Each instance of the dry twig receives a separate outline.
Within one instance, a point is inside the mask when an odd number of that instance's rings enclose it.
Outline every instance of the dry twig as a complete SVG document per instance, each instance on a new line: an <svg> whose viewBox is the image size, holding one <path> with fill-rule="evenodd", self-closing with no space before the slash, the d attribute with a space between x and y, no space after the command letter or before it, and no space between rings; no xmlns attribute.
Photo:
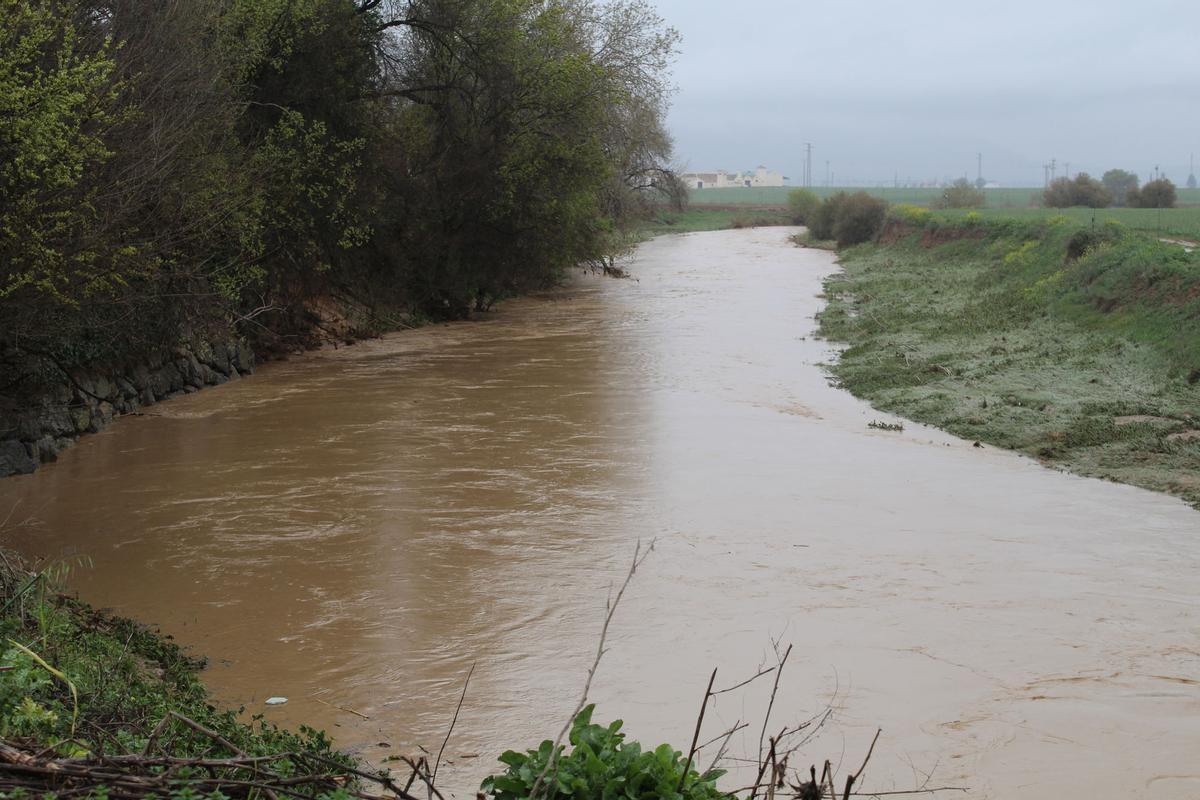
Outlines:
<svg viewBox="0 0 1200 800"><path fill-rule="evenodd" d="M642 554L641 541L637 543L630 568L615 597L609 599L606 603L606 612L600 635L595 657L588 671L583 691L577 705L554 741L550 756L545 766L535 781L530 793L530 800L537 800L539 791L544 783L547 776L556 765L561 743L576 718L586 705L592 683L601 660L606 652L605 644L609 627L621 600L634 575L641 564L654 550L655 542L653 539Z"/></svg>

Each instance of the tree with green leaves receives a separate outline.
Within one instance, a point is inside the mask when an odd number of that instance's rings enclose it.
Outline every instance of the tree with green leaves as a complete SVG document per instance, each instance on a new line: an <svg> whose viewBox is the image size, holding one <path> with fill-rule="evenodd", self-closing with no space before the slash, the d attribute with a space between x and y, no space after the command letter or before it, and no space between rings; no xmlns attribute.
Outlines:
<svg viewBox="0 0 1200 800"><path fill-rule="evenodd" d="M1113 199L1113 204L1119 207L1127 205L1127 195L1132 191L1137 191L1139 184L1138 175L1122 169L1110 169L1103 174L1101 181L1110 193Z"/></svg>
<svg viewBox="0 0 1200 800"><path fill-rule="evenodd" d="M112 41L87 43L72 16L49 4L30 0L0 0L0 153L0 299L25 303L57 302L73 305L124 280L121 268L122 253L105 252L92 245L102 210L97 204L98 187L91 185L87 177L112 156L104 135L118 120L117 98L122 86L116 81Z"/></svg>
<svg viewBox="0 0 1200 800"><path fill-rule="evenodd" d="M266 344L280 336L289 348L312 324L309 299L333 295L356 298L386 316L398 311L458 317L509 293L555 280L572 264L609 265L630 243L630 226L656 202L686 200L671 163L672 142L663 125L670 91L666 73L679 39L645 0L82 0L0 0L0 386L18 386L98 361L123 361L196 335L247 334Z"/></svg>

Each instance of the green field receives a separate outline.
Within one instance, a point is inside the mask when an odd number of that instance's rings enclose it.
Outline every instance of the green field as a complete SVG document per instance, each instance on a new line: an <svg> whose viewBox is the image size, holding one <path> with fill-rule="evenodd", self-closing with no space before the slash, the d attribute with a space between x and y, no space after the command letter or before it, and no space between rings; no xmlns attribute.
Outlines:
<svg viewBox="0 0 1200 800"><path fill-rule="evenodd" d="M709 208L692 206L681 212L658 209L653 218L644 223L639 229L646 236L737 228L792 224L791 220L777 209L733 208Z"/></svg>
<svg viewBox="0 0 1200 800"><path fill-rule="evenodd" d="M787 195L794 187L748 188L729 187L693 190L689 192L690 204L698 206L720 205L742 205L781 206L785 204ZM936 188L881 187L877 188L843 187L812 187L817 196L824 197L839 191L852 192L863 191L891 202L928 206L941 194L941 190ZM1006 187L985 190L988 206L995 209L1032 207L1040 201L1042 189L1026 187L1017 188ZM1200 189L1192 190L1180 188L1178 192L1178 203L1183 206L1200 205Z"/></svg>
<svg viewBox="0 0 1200 800"><path fill-rule="evenodd" d="M991 208L981 209L976 212L986 220L1015 220L1032 221L1062 216L1075 223L1089 225L1094 221L1097 226L1109 221L1115 221L1131 229L1163 236L1200 240L1200 206L1169 209L1143 209L1121 208L1094 209L1082 208L1056 209L1032 208ZM964 219L970 211L963 210L936 211L936 216L954 220Z"/></svg>
<svg viewBox="0 0 1200 800"><path fill-rule="evenodd" d="M952 222L963 220L969 213L976 213L986 221L1001 220L1033 221L1064 217L1073 223L1086 226L1094 222L1098 226L1110 221L1118 222L1131 230L1141 231L1161 236L1200 241L1200 206L1171 209L1146 209L1112 208L1095 210L1084 208L1056 209L1034 208L986 208L972 212L968 210L948 210L935 212L936 218ZM790 220L771 204L745 202L722 206L694 203L683 212L660 210L648 221L641 226L641 231L647 235L715 230L742 227L791 224ZM770 193L780 193L778 189L704 190L723 193L741 191L748 192L747 198L770 199Z"/></svg>
<svg viewBox="0 0 1200 800"><path fill-rule="evenodd" d="M702 206L713 205L785 205L788 192L797 187L742 188L730 187L689 190L689 200L692 205ZM927 206L940 196L942 190L935 188L880 187L876 188L846 187L813 187L812 191L822 198L841 191L853 193L863 191L891 202ZM1022 207L1031 205L1035 197L1041 194L1041 189L1021 188L985 189L989 205L997 207Z"/></svg>

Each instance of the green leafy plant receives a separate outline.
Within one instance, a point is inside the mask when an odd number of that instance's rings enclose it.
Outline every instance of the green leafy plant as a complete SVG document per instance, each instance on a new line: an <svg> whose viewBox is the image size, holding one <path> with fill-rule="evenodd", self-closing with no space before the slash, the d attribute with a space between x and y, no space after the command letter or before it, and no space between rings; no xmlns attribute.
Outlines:
<svg viewBox="0 0 1200 800"><path fill-rule="evenodd" d="M716 788L716 782L725 772L714 769L702 774L691 768L683 754L666 744L644 751L638 742L625 740L620 719L604 726L590 722L595 705L587 705L575 719L570 734L571 753L561 745L555 755L553 741L545 740L538 749L522 753L507 751L498 759L508 767L504 773L487 778L481 786L483 793L499 800L524 800L530 797L544 771L537 800L561 798L608 800L623 798L630 800L713 800L730 796Z"/></svg>
<svg viewBox="0 0 1200 800"><path fill-rule="evenodd" d="M0 675L0 723L0 736L44 736L57 728L58 714L53 702L47 703L43 699L50 694L52 677L27 654L14 647L0 655L0 665L7 667Z"/></svg>

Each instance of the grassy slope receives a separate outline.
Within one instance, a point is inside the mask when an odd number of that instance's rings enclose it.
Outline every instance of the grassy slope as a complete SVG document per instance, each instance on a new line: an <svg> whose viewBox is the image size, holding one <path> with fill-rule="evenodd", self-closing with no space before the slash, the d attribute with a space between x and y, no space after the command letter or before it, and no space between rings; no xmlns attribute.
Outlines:
<svg viewBox="0 0 1200 800"><path fill-rule="evenodd" d="M1028 208L992 208L980 209L976 213L986 220L1012 220L1033 222L1064 216L1073 223L1081 225L1091 225L1093 218L1097 226L1113 220L1129 228L1159 235L1200 240L1200 206L1159 210L1153 209L1115 208L1099 209L1078 208L1058 209ZM937 213L948 220L961 220L970 212L965 210L948 210Z"/></svg>
<svg viewBox="0 0 1200 800"><path fill-rule="evenodd" d="M931 227L891 244L862 246L842 253L844 272L828 281L829 305L819 318L823 335L850 345L832 371L846 388L885 410L942 427L964 437L1011 448L1073 471L1177 494L1200 506L1200 441L1171 436L1200 426L1200 256L1109 225L1087 255L1077 260L1065 261L1067 242L1080 228L1065 224L996 223L950 229L934 220Z"/></svg>

